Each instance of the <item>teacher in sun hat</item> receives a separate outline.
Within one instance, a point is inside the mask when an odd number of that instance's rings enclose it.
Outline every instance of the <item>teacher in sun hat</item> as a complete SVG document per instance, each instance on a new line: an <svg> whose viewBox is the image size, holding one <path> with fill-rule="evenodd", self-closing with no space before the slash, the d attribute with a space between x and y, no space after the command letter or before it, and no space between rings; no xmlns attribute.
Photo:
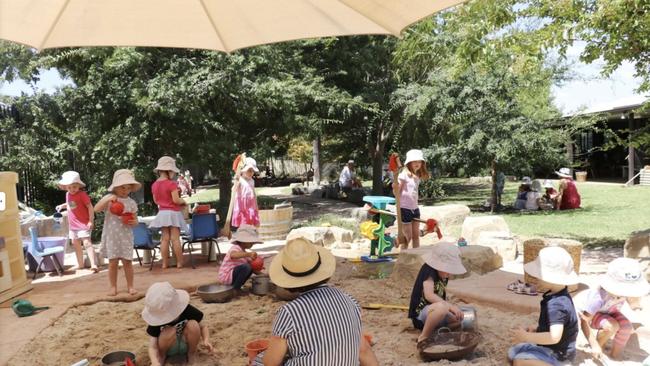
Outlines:
<svg viewBox="0 0 650 366"><path fill-rule="evenodd" d="M556 209L563 210L576 209L581 207L581 198L575 183L572 178L571 172L569 168L563 167L554 173L560 177L559 188L559 192L556 198Z"/></svg>
<svg viewBox="0 0 650 366"><path fill-rule="evenodd" d="M272 335L268 349L255 360L255 365L301 365L379 365L368 343L362 335L361 311L358 302L351 296L338 288L326 285L336 269L336 259L326 248L314 245L300 237L289 241L272 262L269 271L271 281L276 285L298 293L298 297L282 306L278 311L273 322Z"/></svg>

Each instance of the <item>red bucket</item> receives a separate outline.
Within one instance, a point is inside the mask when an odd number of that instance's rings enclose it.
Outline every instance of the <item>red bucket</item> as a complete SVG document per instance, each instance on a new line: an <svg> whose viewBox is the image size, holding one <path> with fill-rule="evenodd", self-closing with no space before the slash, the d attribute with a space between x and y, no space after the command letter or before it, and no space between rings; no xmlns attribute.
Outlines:
<svg viewBox="0 0 650 366"><path fill-rule="evenodd" d="M259 353L264 351L268 348L269 344L269 339L257 339L246 343L245 348L249 358L249 366L253 362Z"/></svg>

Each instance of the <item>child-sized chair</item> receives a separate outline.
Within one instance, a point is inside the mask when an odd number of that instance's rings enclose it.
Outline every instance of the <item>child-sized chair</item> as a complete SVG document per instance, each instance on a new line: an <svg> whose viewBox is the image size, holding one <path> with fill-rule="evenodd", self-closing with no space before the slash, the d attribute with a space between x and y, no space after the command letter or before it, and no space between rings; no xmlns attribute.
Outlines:
<svg viewBox="0 0 650 366"><path fill-rule="evenodd" d="M52 263L59 276L62 276L64 271L62 265L56 256L56 254L65 252L65 248L63 246L59 246L41 249L38 239L38 235L36 227L30 227L29 230L31 238L31 242L28 249L28 252L38 264L38 265L34 273L33 279L35 279L45 259L48 258Z"/></svg>
<svg viewBox="0 0 650 366"><path fill-rule="evenodd" d="M156 255L156 248L158 248L161 242L153 240L153 236L146 223L139 223L137 226L133 227L134 241L134 248L141 267L142 265L142 260L139 254L139 250L147 250L151 251L151 261L150 270L152 270Z"/></svg>
<svg viewBox="0 0 650 366"><path fill-rule="evenodd" d="M199 242L210 242L210 246L208 254L208 260L209 262L212 251L212 243L214 242L219 254L221 254L217 239L219 234L219 230L217 222L217 215L213 213L208 213L206 214L194 214L192 217L190 236L183 236L183 252L186 245L188 246L192 268L195 268L195 266L192 255L193 248L192 244Z"/></svg>

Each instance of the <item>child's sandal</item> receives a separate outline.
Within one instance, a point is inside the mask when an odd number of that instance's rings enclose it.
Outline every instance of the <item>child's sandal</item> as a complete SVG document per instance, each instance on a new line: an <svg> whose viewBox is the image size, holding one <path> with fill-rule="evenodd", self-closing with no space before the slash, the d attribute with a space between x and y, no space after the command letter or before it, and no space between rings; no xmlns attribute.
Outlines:
<svg viewBox="0 0 650 366"><path fill-rule="evenodd" d="M524 284L521 280L517 280L517 281L511 283L507 285L507 290L515 292L517 292L517 290L524 286Z"/></svg>

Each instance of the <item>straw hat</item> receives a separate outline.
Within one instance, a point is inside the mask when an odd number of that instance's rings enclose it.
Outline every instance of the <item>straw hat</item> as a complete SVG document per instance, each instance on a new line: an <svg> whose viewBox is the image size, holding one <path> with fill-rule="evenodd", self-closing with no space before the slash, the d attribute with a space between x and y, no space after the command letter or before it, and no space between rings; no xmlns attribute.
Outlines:
<svg viewBox="0 0 650 366"><path fill-rule="evenodd" d="M262 243L262 240L259 238L258 233L255 227L250 225L241 225L233 235L231 240L246 243Z"/></svg>
<svg viewBox="0 0 650 366"><path fill-rule="evenodd" d="M141 184L135 180L134 175L132 171L128 169L120 169L115 172L113 177L112 184L108 187L108 191L112 192L115 188L124 185L134 185L136 186L134 190L138 190L141 186Z"/></svg>
<svg viewBox="0 0 650 366"><path fill-rule="evenodd" d="M572 178L571 172L569 168L564 167L560 169L558 170L560 171L555 171L555 174L561 177L566 178Z"/></svg>
<svg viewBox="0 0 650 366"><path fill-rule="evenodd" d="M255 171L253 172L259 173L259 169L257 167L256 161L252 158L248 157L245 159L245 163L243 167L242 166L242 171L245 171L249 169L253 169Z"/></svg>
<svg viewBox="0 0 650 366"><path fill-rule="evenodd" d="M544 181L543 186L545 188L554 188L554 186L550 179L549 181L548 179Z"/></svg>
<svg viewBox="0 0 650 366"><path fill-rule="evenodd" d="M579 282L578 276L574 270L574 263L572 258L566 250L560 247L544 247L538 254L537 258L533 261L529 262L524 265L525 272L532 276L549 283L560 285L573 285Z"/></svg>
<svg viewBox="0 0 650 366"><path fill-rule="evenodd" d="M466 269L462 263L460 250L455 244L448 242L440 242L433 246L430 254L424 262L434 269L456 275L462 274L466 273Z"/></svg>
<svg viewBox="0 0 650 366"><path fill-rule="evenodd" d="M141 314L146 323L151 326L158 326L167 324L178 318L189 304L189 292L182 290L177 290L168 282L158 282L151 285L148 290L145 297L145 307Z"/></svg>
<svg viewBox="0 0 650 366"><path fill-rule="evenodd" d="M532 183L532 181L530 177L526 176L524 176L521 183L524 185L531 185Z"/></svg>
<svg viewBox="0 0 650 366"><path fill-rule="evenodd" d="M328 250L323 247L314 245L302 238L296 238L287 242L285 246L273 260L269 270L270 279L276 285L280 287L290 289L308 286L325 280L329 278L335 273L336 263L334 256Z"/></svg>
<svg viewBox="0 0 650 366"><path fill-rule="evenodd" d="M609 264L607 273L601 277L601 287L608 292L617 296L632 297L642 297L648 294L650 290L650 286L645 278L639 262L631 258L617 258Z"/></svg>
<svg viewBox="0 0 650 366"><path fill-rule="evenodd" d="M422 150L414 149L407 151L406 158L406 160L404 164L405 165L409 164L411 162L416 161L420 161L424 162L424 159Z"/></svg>
<svg viewBox="0 0 650 366"><path fill-rule="evenodd" d="M154 172L163 171L172 171L179 174L179 170L176 166L175 161L176 160L171 157L167 156L162 156L158 161L156 168L154 168Z"/></svg>
<svg viewBox="0 0 650 366"><path fill-rule="evenodd" d="M59 188L64 189L65 189L65 186L70 185L75 183L80 185L80 186L84 187L87 185L80 179L80 175L78 172L74 171L67 171L63 173L61 178L59 182L58 181Z"/></svg>

